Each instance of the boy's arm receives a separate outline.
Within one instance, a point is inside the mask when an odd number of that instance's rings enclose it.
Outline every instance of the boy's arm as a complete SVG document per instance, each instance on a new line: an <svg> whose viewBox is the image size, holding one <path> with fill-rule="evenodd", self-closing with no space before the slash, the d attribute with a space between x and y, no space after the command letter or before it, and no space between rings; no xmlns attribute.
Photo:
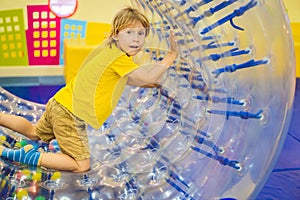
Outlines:
<svg viewBox="0 0 300 200"><path fill-rule="evenodd" d="M156 83L147 83L149 84L141 83L136 84L138 83L134 83L130 82L132 83L127 82L127 85L136 86L144 88L156 88L160 87L160 84Z"/></svg>
<svg viewBox="0 0 300 200"><path fill-rule="evenodd" d="M170 50L164 58L164 59L159 62L155 64L151 64L151 68L141 67L139 68L129 74L128 75L128 80L127 84L129 85L142 87L146 85L152 84L156 84L160 78L167 70L172 64L177 57L178 48L173 31L171 29L170 36Z"/></svg>
<svg viewBox="0 0 300 200"><path fill-rule="evenodd" d="M156 84L161 77L173 63L177 56L177 52L169 52L164 58L163 60L155 64L151 64L151 68L141 67L128 74L128 80L127 85L138 86L143 87L144 85L155 84Z"/></svg>

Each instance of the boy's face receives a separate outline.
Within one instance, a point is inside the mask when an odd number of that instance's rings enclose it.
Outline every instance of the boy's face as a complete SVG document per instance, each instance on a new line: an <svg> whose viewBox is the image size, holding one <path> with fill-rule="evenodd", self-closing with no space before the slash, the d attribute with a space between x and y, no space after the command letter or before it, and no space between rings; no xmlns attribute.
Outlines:
<svg viewBox="0 0 300 200"><path fill-rule="evenodd" d="M146 31L145 29L140 22L136 22L136 23L130 25L125 28L119 32L115 38L116 40L117 38L117 46L123 51L129 55L132 56L136 55L141 49L143 47L145 40L146 35Z"/></svg>

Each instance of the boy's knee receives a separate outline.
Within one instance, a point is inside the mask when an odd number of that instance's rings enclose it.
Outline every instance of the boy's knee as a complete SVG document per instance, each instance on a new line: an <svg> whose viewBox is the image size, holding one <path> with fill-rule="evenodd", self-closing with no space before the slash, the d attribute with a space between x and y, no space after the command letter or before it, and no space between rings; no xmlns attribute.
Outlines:
<svg viewBox="0 0 300 200"><path fill-rule="evenodd" d="M35 129L35 125L33 124L28 128L27 133L28 131L27 136L27 137L32 140L40 140L40 138L37 134Z"/></svg>
<svg viewBox="0 0 300 200"><path fill-rule="evenodd" d="M79 166L79 168L75 171L78 172L85 172L89 170L90 168L89 164L88 166Z"/></svg>
<svg viewBox="0 0 300 200"><path fill-rule="evenodd" d="M84 159L86 160L76 161L78 166L77 170L74 172L85 172L89 170L90 168L90 159Z"/></svg>

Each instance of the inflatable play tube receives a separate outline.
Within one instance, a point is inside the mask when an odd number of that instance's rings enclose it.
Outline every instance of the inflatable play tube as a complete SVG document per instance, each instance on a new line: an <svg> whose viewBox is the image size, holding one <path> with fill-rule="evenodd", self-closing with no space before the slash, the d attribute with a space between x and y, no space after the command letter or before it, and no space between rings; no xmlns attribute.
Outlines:
<svg viewBox="0 0 300 200"><path fill-rule="evenodd" d="M132 0L132 5L144 11L151 21L151 31L144 49L135 59L141 66L161 59L168 49L169 30L172 28L178 41L180 53L178 58L164 76L158 88L139 88L127 87L117 107L102 127L98 130L89 129L89 136L92 155L92 166L90 171L80 174L47 170L9 162L1 158L0 165L2 172L0 176L1 184L0 196L9 199L21 198L38 199L134 199L144 200L157 199L254 199L267 179L277 159L285 139L292 112L295 82L295 58L289 22L281 0L266 1L262 0L203 0L197 1L175 0ZM0 111L21 115L34 122L39 118L44 108L43 105L23 100L1 88L0 99ZM3 145L17 148L28 141L17 134L3 128L0 131ZM49 144L37 143L46 151L60 151L54 140Z"/></svg>

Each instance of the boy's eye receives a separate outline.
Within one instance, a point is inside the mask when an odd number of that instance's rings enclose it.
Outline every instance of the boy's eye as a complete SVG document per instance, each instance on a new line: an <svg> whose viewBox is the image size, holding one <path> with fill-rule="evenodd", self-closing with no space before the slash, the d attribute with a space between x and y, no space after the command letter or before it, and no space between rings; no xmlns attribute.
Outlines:
<svg viewBox="0 0 300 200"><path fill-rule="evenodd" d="M139 34L140 35L145 35L144 31L140 31Z"/></svg>

